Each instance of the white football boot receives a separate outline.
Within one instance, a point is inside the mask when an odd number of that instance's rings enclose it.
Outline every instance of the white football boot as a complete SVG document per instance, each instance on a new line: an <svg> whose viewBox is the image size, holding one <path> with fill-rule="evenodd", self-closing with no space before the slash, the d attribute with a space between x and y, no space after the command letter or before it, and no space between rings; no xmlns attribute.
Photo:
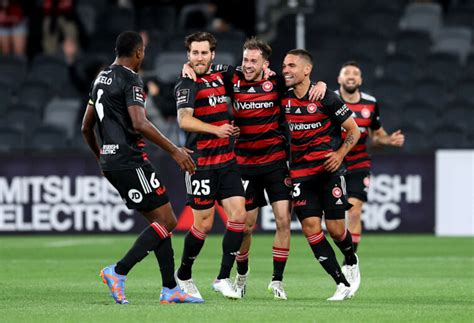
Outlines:
<svg viewBox="0 0 474 323"><path fill-rule="evenodd" d="M336 291L333 296L327 299L329 301L342 301L350 298L351 289L343 284L344 283L338 283Z"/></svg>
<svg viewBox="0 0 474 323"><path fill-rule="evenodd" d="M284 289L284 286L282 282L280 281L271 281L269 285L268 286L268 290L273 293L274 297L274 299L281 300L287 300L287 295Z"/></svg>
<svg viewBox="0 0 474 323"><path fill-rule="evenodd" d="M242 298L245 296L246 292L246 286L249 273L249 269L248 269L246 274L242 275L241 275L237 272L234 282L234 284L233 286L235 290L240 296Z"/></svg>
<svg viewBox="0 0 474 323"><path fill-rule="evenodd" d="M347 265L342 266L341 270L344 275L349 283L350 283L350 288L351 290L350 297L353 297L359 288L361 280L359 265L359 259L357 255L355 255L357 260L356 264L351 266Z"/></svg>
<svg viewBox="0 0 474 323"><path fill-rule="evenodd" d="M193 297L199 299L203 300L203 299L197 287L192 278L187 280L182 280L178 278L177 271L176 271L174 275L176 282L182 291L183 291Z"/></svg>
<svg viewBox="0 0 474 323"><path fill-rule="evenodd" d="M211 287L215 292L217 292L221 293L224 297L232 299L240 299L241 297L235 290L232 285L231 281L228 277L224 279L215 279Z"/></svg>

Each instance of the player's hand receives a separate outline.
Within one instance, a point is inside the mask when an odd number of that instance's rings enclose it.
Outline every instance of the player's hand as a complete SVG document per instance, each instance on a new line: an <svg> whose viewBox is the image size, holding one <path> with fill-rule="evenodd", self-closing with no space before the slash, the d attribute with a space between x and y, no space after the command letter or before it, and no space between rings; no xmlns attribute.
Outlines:
<svg viewBox="0 0 474 323"><path fill-rule="evenodd" d="M405 139L405 137L401 130L397 130L390 135L390 143L391 145L400 147L403 146Z"/></svg>
<svg viewBox="0 0 474 323"><path fill-rule="evenodd" d="M313 102L320 101L324 98L326 90L327 90L327 85L325 82L319 81L315 84L317 85L312 85L309 92L309 100Z"/></svg>
<svg viewBox="0 0 474 323"><path fill-rule="evenodd" d="M195 72L191 66L190 67L189 63L185 63L184 65L183 63L182 76L184 77L192 79L194 81L196 81L197 77Z"/></svg>
<svg viewBox="0 0 474 323"><path fill-rule="evenodd" d="M277 73L269 68L264 68L263 71L264 73L263 77L266 81L267 80L271 77L277 75L275 74Z"/></svg>
<svg viewBox="0 0 474 323"><path fill-rule="evenodd" d="M236 126L235 125L233 120L231 123L231 124L234 128L234 133L233 131L232 136L237 137L239 137L240 133L240 128Z"/></svg>
<svg viewBox="0 0 474 323"><path fill-rule="evenodd" d="M189 172L191 175L195 173L196 167L196 166L190 155L194 152L193 151L187 148L183 147L178 147L171 155L173 159L177 162L181 170Z"/></svg>
<svg viewBox="0 0 474 323"><path fill-rule="evenodd" d="M331 152L326 155L327 159L324 163L323 165L326 171L333 172L337 171L342 163L343 159L344 159L344 155L336 151L337 152Z"/></svg>
<svg viewBox="0 0 474 323"><path fill-rule="evenodd" d="M222 138L226 138L233 135L234 132L236 127L235 127L231 124L224 124L222 125L217 127L215 134L217 137Z"/></svg>

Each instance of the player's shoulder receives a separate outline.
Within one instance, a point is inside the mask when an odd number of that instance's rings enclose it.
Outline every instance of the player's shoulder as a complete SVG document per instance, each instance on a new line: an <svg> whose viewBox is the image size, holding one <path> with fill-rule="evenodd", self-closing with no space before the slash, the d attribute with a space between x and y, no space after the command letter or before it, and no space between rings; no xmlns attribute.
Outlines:
<svg viewBox="0 0 474 323"><path fill-rule="evenodd" d="M195 82L191 79L187 77L181 76L177 79L175 87L176 89L183 88L194 88L194 84Z"/></svg>
<svg viewBox="0 0 474 323"><path fill-rule="evenodd" d="M375 97L365 92L362 92L361 90L361 99L367 101L371 102L372 103L376 103L377 101Z"/></svg>
<svg viewBox="0 0 474 323"><path fill-rule="evenodd" d="M338 93L338 92L328 89L326 92L322 101L322 103L331 103L335 101L341 101L340 97Z"/></svg>

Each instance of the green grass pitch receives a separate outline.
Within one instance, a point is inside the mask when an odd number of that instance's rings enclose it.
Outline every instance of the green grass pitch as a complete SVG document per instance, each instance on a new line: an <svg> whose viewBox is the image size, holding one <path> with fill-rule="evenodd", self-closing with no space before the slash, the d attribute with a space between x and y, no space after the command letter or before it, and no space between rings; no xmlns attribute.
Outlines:
<svg viewBox="0 0 474 323"><path fill-rule="evenodd" d="M474 238L438 238L431 236L405 235L364 235L360 251L362 283L358 293L352 300L332 303L325 300L335 292L335 284L315 260L308 245L300 233L294 233L285 278L289 301L275 301L266 289L270 279L272 268L271 249L272 235L256 235L250 257L251 274L246 299L234 301L228 300L210 290L211 283L217 273L220 260L221 236L209 236L195 265L193 275L206 302L202 304L179 304L161 305L158 300L161 287L161 278L153 253L129 273L126 288L130 306L114 305L105 285L99 280L98 273L101 268L114 262L130 247L136 237L130 235L114 236L54 236L0 237L0 322L257 322L474 322ZM178 265L182 249L183 235L175 235L173 239L176 261ZM339 260L342 253L336 250Z"/></svg>

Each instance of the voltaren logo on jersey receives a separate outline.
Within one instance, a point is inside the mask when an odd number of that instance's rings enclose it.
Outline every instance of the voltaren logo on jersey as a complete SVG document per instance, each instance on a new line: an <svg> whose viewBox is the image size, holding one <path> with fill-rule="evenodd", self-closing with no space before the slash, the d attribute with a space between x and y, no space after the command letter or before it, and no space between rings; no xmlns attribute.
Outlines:
<svg viewBox="0 0 474 323"><path fill-rule="evenodd" d="M247 102L243 102L236 100L233 105L236 111L243 110L266 109L274 107L274 103L272 101L254 102L253 101Z"/></svg>
<svg viewBox="0 0 474 323"><path fill-rule="evenodd" d="M100 154L103 155L115 155L119 149L119 145L117 144L104 144L100 150Z"/></svg>
<svg viewBox="0 0 474 323"><path fill-rule="evenodd" d="M267 81L263 83L262 88L265 92L270 92L273 88L273 83L271 81Z"/></svg>
<svg viewBox="0 0 474 323"><path fill-rule="evenodd" d="M218 96L212 95L208 97L209 101L209 105L215 107L217 104L226 103L226 101L225 96Z"/></svg>
<svg viewBox="0 0 474 323"><path fill-rule="evenodd" d="M290 131L291 131L312 130L320 128L322 126L321 122L311 123L290 123L292 122L288 123L288 124Z"/></svg>

